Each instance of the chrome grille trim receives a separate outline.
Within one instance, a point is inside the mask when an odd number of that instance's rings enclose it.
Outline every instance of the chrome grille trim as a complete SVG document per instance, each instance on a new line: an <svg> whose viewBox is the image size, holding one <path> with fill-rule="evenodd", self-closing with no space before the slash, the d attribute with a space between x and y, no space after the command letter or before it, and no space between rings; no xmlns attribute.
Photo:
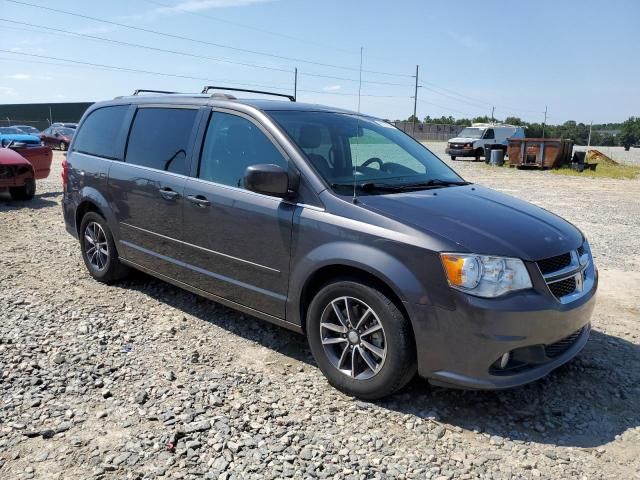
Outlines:
<svg viewBox="0 0 640 480"><path fill-rule="evenodd" d="M550 293L561 303L565 304L573 302L581 297L592 288L594 281L594 275L589 267L592 265L590 254L587 248L583 245L576 250L569 251L571 259L570 264L558 270L546 273L543 273L536 261L538 269L546 283ZM559 282L563 282L572 278L575 280L575 287L573 291L559 296L555 295L551 285Z"/></svg>

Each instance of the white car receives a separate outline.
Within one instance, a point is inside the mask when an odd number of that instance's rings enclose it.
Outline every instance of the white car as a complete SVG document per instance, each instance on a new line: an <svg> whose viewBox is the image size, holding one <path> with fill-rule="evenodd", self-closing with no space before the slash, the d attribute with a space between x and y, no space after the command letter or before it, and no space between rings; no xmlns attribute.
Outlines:
<svg viewBox="0 0 640 480"><path fill-rule="evenodd" d="M500 144L506 153L509 138L525 138L524 128L517 126L493 123L491 124L477 123L469 127L464 128L460 133L458 137L450 139L447 146L446 153L450 155L452 160L456 160L457 157L474 157L477 162L484 154L484 146Z"/></svg>

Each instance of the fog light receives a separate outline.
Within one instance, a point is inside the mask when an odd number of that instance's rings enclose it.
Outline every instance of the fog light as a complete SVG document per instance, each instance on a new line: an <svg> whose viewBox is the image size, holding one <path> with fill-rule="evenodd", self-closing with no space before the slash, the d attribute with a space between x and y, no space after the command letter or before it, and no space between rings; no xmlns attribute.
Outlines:
<svg viewBox="0 0 640 480"><path fill-rule="evenodd" d="M503 369L506 367L509 362L511 353L509 352L503 355L500 360L500 368Z"/></svg>

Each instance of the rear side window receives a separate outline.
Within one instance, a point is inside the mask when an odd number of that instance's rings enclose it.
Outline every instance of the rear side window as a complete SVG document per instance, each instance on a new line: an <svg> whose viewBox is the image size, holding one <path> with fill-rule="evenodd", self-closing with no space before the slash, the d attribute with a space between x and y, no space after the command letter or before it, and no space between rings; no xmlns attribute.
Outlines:
<svg viewBox="0 0 640 480"><path fill-rule="evenodd" d="M125 117L129 107L128 105L118 105L120 106L105 107L94 110L85 120L75 136L74 146L74 150L82 153L109 158L116 158L118 155L118 138ZM52 129L48 129L50 135Z"/></svg>
<svg viewBox="0 0 640 480"><path fill-rule="evenodd" d="M197 109L175 108L140 108L136 113L130 133L126 155L126 162L138 165L185 175L187 171L186 158L190 139L197 113Z"/></svg>

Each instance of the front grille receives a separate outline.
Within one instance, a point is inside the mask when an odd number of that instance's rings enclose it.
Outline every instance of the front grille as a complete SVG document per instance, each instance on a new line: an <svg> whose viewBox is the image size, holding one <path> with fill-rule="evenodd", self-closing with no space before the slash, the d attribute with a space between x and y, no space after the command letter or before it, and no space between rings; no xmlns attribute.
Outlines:
<svg viewBox="0 0 640 480"><path fill-rule="evenodd" d="M551 292L558 298L559 298L572 293L576 290L576 280L574 276L568 278L548 285Z"/></svg>
<svg viewBox="0 0 640 480"><path fill-rule="evenodd" d="M549 273L559 270L568 266L571 264L571 255L568 251L567 253L561 255L538 261L537 263L539 268L543 275Z"/></svg>
<svg viewBox="0 0 640 480"><path fill-rule="evenodd" d="M554 358L560 356L572 347L576 342L583 332L586 327L584 327L579 330L575 332L567 337L555 343L549 345L545 345L544 348L546 356L550 358Z"/></svg>

